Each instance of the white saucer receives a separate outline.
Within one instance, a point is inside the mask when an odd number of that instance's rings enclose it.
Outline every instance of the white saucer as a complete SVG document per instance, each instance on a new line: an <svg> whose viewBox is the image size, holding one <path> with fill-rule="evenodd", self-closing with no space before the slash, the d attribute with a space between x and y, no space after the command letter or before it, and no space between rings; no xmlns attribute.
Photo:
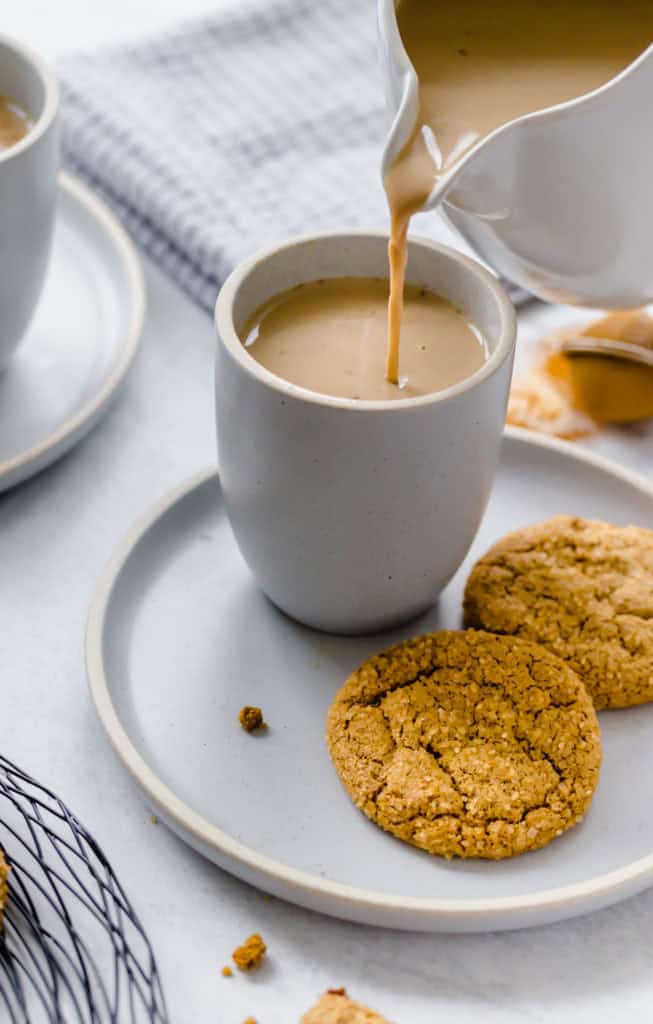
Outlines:
<svg viewBox="0 0 653 1024"><path fill-rule="evenodd" d="M75 178L61 173L58 210L51 260L44 291L29 331L4 374L0 374L0 492L28 478L56 460L86 435L116 396L137 351L144 319L145 291L139 258L125 231L103 203Z"/></svg>
<svg viewBox="0 0 653 1024"><path fill-rule="evenodd" d="M343 639L313 632L286 619L257 591L231 536L215 471L205 471L165 498L139 522L117 551L95 595L87 632L87 668L95 706L117 753L162 819L190 844L229 871L281 897L328 914L374 925L432 931L482 931L530 926L567 918L607 905L645 888L653 879L653 706L601 715L605 760L595 801L584 823L541 851L505 862L447 862L415 850L380 831L355 809L336 778L323 740L326 710L334 693L359 661L398 638L460 623L461 592L472 560L509 529L562 512L653 527L653 489L642 480L558 442L542 441L519 431L507 431L491 503L471 555L434 610L409 628L377 638ZM248 736L238 726L237 713L245 702L262 706L270 727L266 735Z"/></svg>

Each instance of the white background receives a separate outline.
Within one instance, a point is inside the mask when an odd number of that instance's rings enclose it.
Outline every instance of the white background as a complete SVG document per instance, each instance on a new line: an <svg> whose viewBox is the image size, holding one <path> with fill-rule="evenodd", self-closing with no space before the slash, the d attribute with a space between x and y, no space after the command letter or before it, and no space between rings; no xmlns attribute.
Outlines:
<svg viewBox="0 0 653 1024"><path fill-rule="evenodd" d="M240 1024L250 1013L262 1024L292 1024L325 987L343 985L400 1024L539 1022L590 1024L611 1021L643 1022L653 1020L653 892L583 920L524 933L467 937L400 934L342 924L263 897L197 857L163 827L150 824L150 811L116 762L95 718L86 691L82 647L86 611L98 573L130 524L154 499L214 458L212 382L212 328L209 320L148 265L149 310L143 350L119 406L82 446L52 469L0 499L0 680L2 691L0 750L55 788L95 834L109 856L147 926L157 954L175 1024ZM177 18L226 6L224 0L20 0L3 6L0 29L24 38L49 56L150 32ZM219 973L235 943L253 930L261 930L270 947L269 964L255 977L224 980ZM633 459L626 442L619 446L623 459L644 466L642 447Z"/></svg>

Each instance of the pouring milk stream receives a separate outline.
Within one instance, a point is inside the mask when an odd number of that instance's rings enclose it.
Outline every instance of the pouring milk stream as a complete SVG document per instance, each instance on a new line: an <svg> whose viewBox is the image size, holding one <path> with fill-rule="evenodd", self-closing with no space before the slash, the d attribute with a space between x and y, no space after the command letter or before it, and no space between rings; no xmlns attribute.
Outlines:
<svg viewBox="0 0 653 1024"><path fill-rule="evenodd" d="M460 0L447 4L428 0L379 0L380 25L390 104L396 115L384 157L384 179L391 219L387 379L396 384L399 378L399 341L402 311L407 232L413 213L444 203L443 211L479 254L497 269L542 298L582 305L635 306L653 299L651 228L653 224L653 135L647 122L653 86L653 4L648 0L547 0L494 0Z"/></svg>

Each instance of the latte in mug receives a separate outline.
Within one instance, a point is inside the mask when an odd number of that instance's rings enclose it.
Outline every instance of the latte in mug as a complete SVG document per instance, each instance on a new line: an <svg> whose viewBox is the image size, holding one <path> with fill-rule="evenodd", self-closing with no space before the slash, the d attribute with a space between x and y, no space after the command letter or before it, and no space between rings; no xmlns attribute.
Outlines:
<svg viewBox="0 0 653 1024"><path fill-rule="evenodd" d="M32 125L30 117L20 106L7 96L0 95L0 153L10 148L19 142L28 132Z"/></svg>
<svg viewBox="0 0 653 1024"><path fill-rule="evenodd" d="M313 281L299 285L273 297L251 315L240 334L250 355L276 376L313 392L344 398L377 401L399 400L435 393L472 376L487 360L487 345L479 330L453 305L426 288L411 284L406 286L402 346L402 375L399 388L386 380L384 370L386 350L388 280L353 276Z"/></svg>

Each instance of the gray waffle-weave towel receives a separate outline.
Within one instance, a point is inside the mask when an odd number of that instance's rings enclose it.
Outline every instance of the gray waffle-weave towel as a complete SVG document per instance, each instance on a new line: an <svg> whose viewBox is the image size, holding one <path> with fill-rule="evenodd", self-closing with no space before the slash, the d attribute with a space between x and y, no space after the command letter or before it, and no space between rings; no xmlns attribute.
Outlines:
<svg viewBox="0 0 653 1024"><path fill-rule="evenodd" d="M220 282L237 262L265 245L294 234L332 227L387 225L387 213L378 171L387 124L376 45L376 0L243 0L231 10L190 23L153 40L67 59L60 67L64 100L64 151L67 164L107 197L141 245L202 307L212 308ZM425 215L417 229L449 241L452 234L434 215Z"/></svg>

